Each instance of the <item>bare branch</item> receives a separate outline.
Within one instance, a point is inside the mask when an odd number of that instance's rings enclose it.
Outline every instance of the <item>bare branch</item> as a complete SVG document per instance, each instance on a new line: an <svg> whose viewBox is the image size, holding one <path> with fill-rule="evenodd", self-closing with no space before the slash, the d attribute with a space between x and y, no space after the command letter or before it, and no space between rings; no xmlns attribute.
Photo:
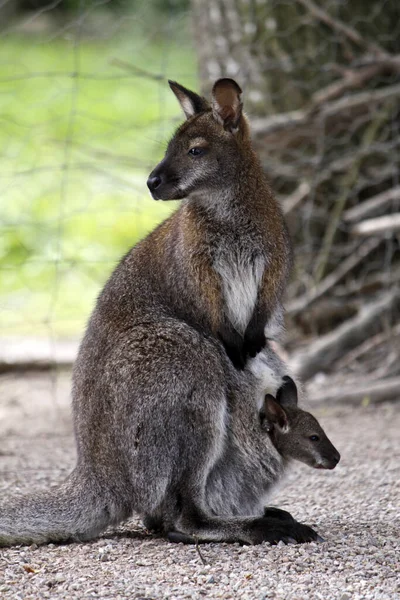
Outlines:
<svg viewBox="0 0 400 600"><path fill-rule="evenodd" d="M348 210L343 215L344 221L351 223L356 222L366 217L368 217L385 208L390 205L393 201L400 200L400 186L396 186L386 191L376 195Z"/></svg>
<svg viewBox="0 0 400 600"><path fill-rule="evenodd" d="M372 402L380 402L393 399L400 399L400 377L393 377L363 384L360 384L359 378L341 387L336 387L332 390L327 390L326 384L320 389L315 389L307 399L312 403L318 403L322 402L331 404L334 402L338 402L355 404L359 404L365 400Z"/></svg>
<svg viewBox="0 0 400 600"><path fill-rule="evenodd" d="M397 55L375 63L371 65L363 66L357 69L344 69L344 77L340 80L333 83L315 93L312 98L312 104L317 105L333 100L341 96L346 92L352 89L361 88L370 80L386 72L391 72L398 73L400 70L400 56Z"/></svg>
<svg viewBox="0 0 400 600"><path fill-rule="evenodd" d="M154 74L146 70L127 62L120 59L115 58L111 60L111 64L120 68L128 71L136 76L146 78L157 81L161 81L165 80L165 76L160 74Z"/></svg>
<svg viewBox="0 0 400 600"><path fill-rule="evenodd" d="M396 231L400 231L400 213L399 213L389 215L365 220L357 224L352 228L351 233L355 235L362 236L378 235L383 234L392 233Z"/></svg>
<svg viewBox="0 0 400 600"><path fill-rule="evenodd" d="M288 215L294 211L302 202L309 194L311 190L311 186L308 182L303 181L299 185L297 189L291 194L287 196L283 203L283 211L285 215Z"/></svg>
<svg viewBox="0 0 400 600"><path fill-rule="evenodd" d="M318 372L329 369L334 361L338 359L348 349L358 345L379 328L379 319L382 314L400 306L400 297L399 290L394 288L384 296L362 307L358 314L344 323L328 334L321 337L307 348L294 353L291 357L290 362L294 372L301 378L308 379Z"/></svg>
<svg viewBox="0 0 400 600"><path fill-rule="evenodd" d="M307 125L309 129L313 120L317 115L322 120L336 119L341 113L346 112L348 116L361 111L368 112L379 103L394 99L400 96L400 84L389 85L375 90L365 91L330 102L324 103L320 105L312 105L308 108L304 110L293 111L272 116L253 120L253 124L252 129L255 136L264 136L277 133L283 129L293 130L301 126Z"/></svg>
<svg viewBox="0 0 400 600"><path fill-rule="evenodd" d="M400 324L397 324L395 327L371 337L353 350L348 353L335 364L338 371L339 371L347 367L352 363L368 352L391 339L400 335Z"/></svg>
<svg viewBox="0 0 400 600"><path fill-rule="evenodd" d="M298 3L302 5L317 19L328 26L333 30L342 34L348 39L360 48L365 49L374 54L380 56L387 56L386 52L382 47L375 43L370 42L362 37L360 33L355 29L350 27L341 21L334 18L325 11L310 0L297 0Z"/></svg>
<svg viewBox="0 0 400 600"><path fill-rule="evenodd" d="M323 277L329 258L332 246L350 191L357 179L363 158L362 154L359 154L356 160L354 160L345 178L342 193L338 195L333 209L330 216L322 244L321 249L316 261L315 274L315 278L317 282ZM364 132L361 144L361 149L368 148L375 138L379 130L386 118L386 114L378 114L376 118L372 120Z"/></svg>
<svg viewBox="0 0 400 600"><path fill-rule="evenodd" d="M373 251L380 245L382 239L377 239L373 238L366 241L357 248L355 252L346 259L318 285L311 292L292 301L285 309L288 314L296 314L310 307L316 301L323 296L329 291L342 279L357 266Z"/></svg>

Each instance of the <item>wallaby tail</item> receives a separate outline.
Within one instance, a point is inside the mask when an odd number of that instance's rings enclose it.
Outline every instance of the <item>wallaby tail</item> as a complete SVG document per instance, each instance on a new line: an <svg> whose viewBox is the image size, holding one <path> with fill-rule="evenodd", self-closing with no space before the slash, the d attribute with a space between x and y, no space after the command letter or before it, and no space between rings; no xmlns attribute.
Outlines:
<svg viewBox="0 0 400 600"><path fill-rule="evenodd" d="M103 491L93 477L84 475L75 471L61 485L54 489L32 495L10 499L5 503L0 504L0 547L20 544L24 544L69 541L84 541L94 538L109 525L117 523L128 516L107 490Z"/></svg>

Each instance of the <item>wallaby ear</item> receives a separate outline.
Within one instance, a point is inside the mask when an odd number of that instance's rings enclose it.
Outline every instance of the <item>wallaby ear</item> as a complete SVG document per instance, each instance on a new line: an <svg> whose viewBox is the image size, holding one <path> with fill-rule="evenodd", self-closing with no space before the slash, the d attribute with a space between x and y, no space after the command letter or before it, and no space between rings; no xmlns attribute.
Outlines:
<svg viewBox="0 0 400 600"><path fill-rule="evenodd" d="M238 84L233 80L228 78L224 78L216 81L212 90L212 110L214 118L228 130L233 132L238 128L240 119L242 114L242 106L243 106L241 98L242 91Z"/></svg>
<svg viewBox="0 0 400 600"><path fill-rule="evenodd" d="M203 112L208 109L209 109L209 105L206 99L191 91L187 89L178 83L174 81L168 80L171 89L177 98L180 104L187 119L188 119L196 114Z"/></svg>
<svg viewBox="0 0 400 600"><path fill-rule="evenodd" d="M273 425L277 425L281 430L286 431L288 428L288 421L287 416L285 411L279 403L275 399L271 394L266 394L264 401L264 405L262 411L266 422Z"/></svg>
<svg viewBox="0 0 400 600"><path fill-rule="evenodd" d="M292 378L288 376L283 376L283 382L284 382L278 390L276 398L277 402L282 406L297 406L298 402L298 396L297 387L295 383Z"/></svg>

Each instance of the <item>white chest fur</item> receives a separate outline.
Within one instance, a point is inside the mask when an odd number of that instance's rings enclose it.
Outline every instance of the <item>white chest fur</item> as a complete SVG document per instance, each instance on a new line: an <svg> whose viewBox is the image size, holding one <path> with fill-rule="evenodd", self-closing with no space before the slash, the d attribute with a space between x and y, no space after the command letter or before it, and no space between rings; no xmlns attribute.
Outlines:
<svg viewBox="0 0 400 600"><path fill-rule="evenodd" d="M265 260L261 257L251 261L237 256L238 260L233 260L232 257L220 257L218 261L214 264L214 268L221 276L227 315L232 324L239 333L244 334L246 328L249 322L254 309L265 266Z"/></svg>

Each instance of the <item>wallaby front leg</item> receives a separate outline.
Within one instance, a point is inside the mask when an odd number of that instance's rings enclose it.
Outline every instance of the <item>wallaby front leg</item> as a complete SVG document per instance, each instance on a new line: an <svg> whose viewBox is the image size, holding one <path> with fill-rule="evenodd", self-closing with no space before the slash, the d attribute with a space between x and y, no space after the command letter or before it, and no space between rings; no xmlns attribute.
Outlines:
<svg viewBox="0 0 400 600"><path fill-rule="evenodd" d="M227 354L234 366L239 370L243 370L245 366L245 356L243 350L243 337L236 331L231 323L226 318L220 326L218 334L225 348Z"/></svg>
<svg viewBox="0 0 400 600"><path fill-rule="evenodd" d="M245 359L248 357L253 358L260 352L262 351L266 344L265 327L269 317L269 310L261 298L259 299L246 329L244 337L243 352Z"/></svg>

